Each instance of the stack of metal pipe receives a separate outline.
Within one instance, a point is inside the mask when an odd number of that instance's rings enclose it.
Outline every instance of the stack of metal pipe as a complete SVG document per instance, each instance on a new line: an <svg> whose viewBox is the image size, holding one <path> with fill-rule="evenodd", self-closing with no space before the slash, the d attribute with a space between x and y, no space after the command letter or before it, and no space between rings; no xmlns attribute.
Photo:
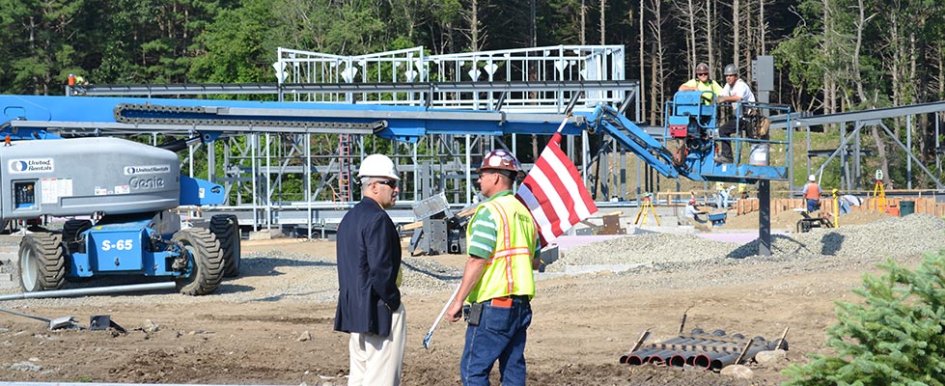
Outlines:
<svg viewBox="0 0 945 386"><path fill-rule="evenodd" d="M692 330L690 334L684 334L656 343L642 345L637 349L620 357L620 363L635 366L647 364L671 366L676 367L690 366L716 371L728 365L753 359L758 352L769 350L773 350L779 346L783 349L787 350L787 342L769 341L760 336L748 339L742 334L727 335L724 330L716 330L709 333L697 328Z"/></svg>

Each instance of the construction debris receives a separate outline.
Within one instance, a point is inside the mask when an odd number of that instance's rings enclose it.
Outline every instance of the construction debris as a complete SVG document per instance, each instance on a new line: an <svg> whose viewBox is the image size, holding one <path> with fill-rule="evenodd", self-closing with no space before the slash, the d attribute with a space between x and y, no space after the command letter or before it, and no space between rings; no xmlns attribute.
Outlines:
<svg viewBox="0 0 945 386"><path fill-rule="evenodd" d="M89 330L106 330L111 328L118 332L123 334L128 332L127 330L115 322L116 321L111 320L109 315L95 315L91 317L90 323Z"/></svg>

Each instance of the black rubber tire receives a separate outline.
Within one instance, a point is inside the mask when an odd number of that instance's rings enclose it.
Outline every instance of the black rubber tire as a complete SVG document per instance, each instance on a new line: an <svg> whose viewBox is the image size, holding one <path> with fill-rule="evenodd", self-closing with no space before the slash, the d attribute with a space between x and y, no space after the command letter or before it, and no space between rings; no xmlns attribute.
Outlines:
<svg viewBox="0 0 945 386"><path fill-rule="evenodd" d="M181 230L174 234L172 240L183 245L188 256L188 266L192 268L191 274L177 280L177 287L180 293L193 296L209 294L216 290L222 280L223 274L223 260L219 242L213 234L207 230L198 228L189 228Z"/></svg>
<svg viewBox="0 0 945 386"><path fill-rule="evenodd" d="M70 253L73 253L79 251L78 245L73 245L77 240L79 234L92 227L92 222L88 220L69 220L63 225L62 236L62 243Z"/></svg>
<svg viewBox="0 0 945 386"><path fill-rule="evenodd" d="M220 244L222 252L224 264L224 277L238 277L240 273L241 259L240 234L238 219L235 215L214 215L211 219L209 229L217 238Z"/></svg>
<svg viewBox="0 0 945 386"><path fill-rule="evenodd" d="M18 254L19 266L20 287L25 292L30 292L59 289L63 287L66 270L66 261L64 251L61 242L61 235L48 233L34 233L24 236L21 240Z"/></svg>

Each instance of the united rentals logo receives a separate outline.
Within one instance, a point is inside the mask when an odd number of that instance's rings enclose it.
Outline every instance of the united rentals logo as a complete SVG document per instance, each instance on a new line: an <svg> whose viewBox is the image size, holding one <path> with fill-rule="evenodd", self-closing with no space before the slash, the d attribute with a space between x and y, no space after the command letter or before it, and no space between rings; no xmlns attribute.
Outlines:
<svg viewBox="0 0 945 386"><path fill-rule="evenodd" d="M16 159L8 161L8 171L13 174L36 173L49 173L54 171L54 162L52 158L46 158L42 159Z"/></svg>
<svg viewBox="0 0 945 386"><path fill-rule="evenodd" d="M124 167L124 174L127 175L158 174L165 173L169 173L171 169L170 165L148 165L144 166L128 166Z"/></svg>

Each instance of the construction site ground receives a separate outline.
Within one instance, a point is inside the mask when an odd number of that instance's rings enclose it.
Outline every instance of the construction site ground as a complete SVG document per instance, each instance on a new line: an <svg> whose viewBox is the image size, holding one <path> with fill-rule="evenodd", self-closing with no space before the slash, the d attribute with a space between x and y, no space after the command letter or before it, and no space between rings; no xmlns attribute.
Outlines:
<svg viewBox="0 0 945 386"><path fill-rule="evenodd" d="M696 234L627 237L595 249L567 251L543 273L539 274L526 353L530 385L765 385L783 382L782 370L791 364L804 363L809 353L827 353L826 329L835 322L834 301L859 301L850 291L861 284L863 273L877 272L876 264L890 257L912 268L921 260L922 251L945 248L942 219L916 215L903 218L864 216L837 229L818 229L803 235L789 233L775 237L775 257L750 256L751 246L708 241ZM0 313L0 381L275 384L346 385L348 335L332 331L337 289L334 242L322 241L275 240L243 242L243 276L225 281L216 294L193 298L169 292L70 299L38 299L0 302L0 308L52 318L71 314L86 326L91 315L106 314L129 331L126 335L111 331L47 331L45 323ZM457 385L465 324L442 323L426 351L421 341L458 280L465 257L457 254L427 257L405 257L403 295L407 315L408 331L403 378L404 385ZM688 314L686 326L775 339L787 328L790 349L785 360L765 364L749 363L753 378L744 381L701 369L645 366L631 368L617 362L646 328L652 330L651 343L675 335L683 312ZM757 232L748 218L737 230L738 219L712 232ZM580 274L568 274L560 265L582 265L623 268L582 269ZM0 236L0 245L16 246L17 236ZM798 216L774 230L789 232ZM579 260L581 253L592 254L602 261ZM623 253L632 264L620 265ZM499 384L495 369L492 383ZM650 242L670 245L648 246Z"/></svg>

